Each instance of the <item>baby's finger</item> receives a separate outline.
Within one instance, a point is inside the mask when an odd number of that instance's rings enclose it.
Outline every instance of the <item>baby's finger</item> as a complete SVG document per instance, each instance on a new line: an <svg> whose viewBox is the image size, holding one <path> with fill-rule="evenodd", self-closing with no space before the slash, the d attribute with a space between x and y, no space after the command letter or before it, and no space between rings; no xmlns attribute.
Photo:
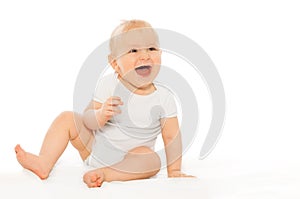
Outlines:
<svg viewBox="0 0 300 199"><path fill-rule="evenodd" d="M119 105L123 105L123 102L122 102L120 97L112 96L114 97L111 97L106 101L108 105L118 106Z"/></svg>
<svg viewBox="0 0 300 199"><path fill-rule="evenodd" d="M121 113L121 110L117 109L119 110L115 109L116 110L110 109L112 110L106 110L105 113L106 116L113 116Z"/></svg>
<svg viewBox="0 0 300 199"><path fill-rule="evenodd" d="M116 107L114 107L112 111L115 113L113 114L120 114L121 112L120 108Z"/></svg>
<svg viewBox="0 0 300 199"><path fill-rule="evenodd" d="M116 106L108 106L106 110L114 113L117 114L121 113L121 109Z"/></svg>

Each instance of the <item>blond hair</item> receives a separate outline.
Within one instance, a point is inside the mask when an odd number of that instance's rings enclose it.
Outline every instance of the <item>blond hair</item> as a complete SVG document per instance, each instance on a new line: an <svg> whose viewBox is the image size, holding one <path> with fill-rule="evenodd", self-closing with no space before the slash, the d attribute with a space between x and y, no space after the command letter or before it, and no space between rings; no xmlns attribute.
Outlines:
<svg viewBox="0 0 300 199"><path fill-rule="evenodd" d="M121 34L124 33L125 33L131 30L142 28L152 28L152 26L148 22L141 20L133 19L135 20L123 20L121 24L116 27L112 33L111 36L109 44L110 49L111 53L112 53L117 45L116 37ZM155 31L153 29L153 33L154 31L155 35L157 35Z"/></svg>

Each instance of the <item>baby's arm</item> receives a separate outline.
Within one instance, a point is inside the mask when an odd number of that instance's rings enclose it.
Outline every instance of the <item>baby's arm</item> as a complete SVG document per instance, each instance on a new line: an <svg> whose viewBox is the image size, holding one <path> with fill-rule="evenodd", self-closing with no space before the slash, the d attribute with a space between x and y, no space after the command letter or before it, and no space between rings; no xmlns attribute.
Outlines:
<svg viewBox="0 0 300 199"><path fill-rule="evenodd" d="M181 135L180 131L177 117L173 117L171 118L165 118L161 119L162 135L162 136L164 143L167 160L167 165L168 177L194 177L185 174L181 172L182 154L182 148Z"/></svg>
<svg viewBox="0 0 300 199"><path fill-rule="evenodd" d="M92 100L88 106L85 110L83 115L83 119L84 123L88 128L92 130L96 130L102 128L111 117L122 112L118 108L118 106L123 104L120 98L115 96L108 98L103 104Z"/></svg>

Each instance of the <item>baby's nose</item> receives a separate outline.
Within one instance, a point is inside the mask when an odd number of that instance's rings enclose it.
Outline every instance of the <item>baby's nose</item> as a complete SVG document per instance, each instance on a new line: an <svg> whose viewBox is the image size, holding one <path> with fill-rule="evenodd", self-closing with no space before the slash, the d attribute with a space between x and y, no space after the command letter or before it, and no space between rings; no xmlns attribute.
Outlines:
<svg viewBox="0 0 300 199"><path fill-rule="evenodd" d="M140 59L149 59L150 58L149 54L148 49L143 49L141 50L140 51Z"/></svg>

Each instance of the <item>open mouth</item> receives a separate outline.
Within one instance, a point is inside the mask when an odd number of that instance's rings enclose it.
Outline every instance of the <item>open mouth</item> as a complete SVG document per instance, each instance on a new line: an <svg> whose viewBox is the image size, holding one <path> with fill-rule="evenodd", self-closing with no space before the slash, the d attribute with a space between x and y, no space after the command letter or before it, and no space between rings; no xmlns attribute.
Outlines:
<svg viewBox="0 0 300 199"><path fill-rule="evenodd" d="M140 66L136 68L135 67L135 71L137 72L137 74L144 77L150 75L151 71L151 68L153 68L149 65L142 65L144 66Z"/></svg>

